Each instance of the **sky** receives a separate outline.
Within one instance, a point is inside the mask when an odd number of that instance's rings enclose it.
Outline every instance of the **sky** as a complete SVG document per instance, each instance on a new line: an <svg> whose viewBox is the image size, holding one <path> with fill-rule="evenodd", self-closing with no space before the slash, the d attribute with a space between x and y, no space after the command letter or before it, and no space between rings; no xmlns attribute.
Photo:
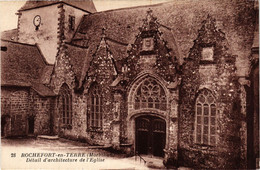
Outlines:
<svg viewBox="0 0 260 170"><path fill-rule="evenodd" d="M17 28L17 21L18 19L16 14L15 16L15 14L19 8L23 6L25 2L25 0L16 0L18 1L10 0L0 0L0 32L12 29ZM96 7L97 11L103 11L113 9L129 7L145 5L150 5L169 1L171 0L93 0L94 3Z"/></svg>

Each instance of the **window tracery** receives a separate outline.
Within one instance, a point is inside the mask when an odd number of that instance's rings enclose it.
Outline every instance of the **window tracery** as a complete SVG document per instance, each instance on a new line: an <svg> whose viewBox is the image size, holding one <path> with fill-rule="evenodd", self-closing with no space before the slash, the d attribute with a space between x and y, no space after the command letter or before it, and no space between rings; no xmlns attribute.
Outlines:
<svg viewBox="0 0 260 170"><path fill-rule="evenodd" d="M88 129L95 130L102 130L103 122L103 114L102 116L103 108L103 102L102 93L99 87L95 85L90 91L90 95L88 104L89 104L87 116L87 123Z"/></svg>
<svg viewBox="0 0 260 170"><path fill-rule="evenodd" d="M153 79L149 78L142 82L143 83L139 86L135 95L135 103L134 107L135 109L148 108L153 108L166 111L166 104L167 102L165 93L162 87Z"/></svg>
<svg viewBox="0 0 260 170"><path fill-rule="evenodd" d="M60 100L61 104L60 106L61 120L62 124L66 126L71 126L72 124L72 96L71 92L69 88L65 83L61 88L60 93Z"/></svg>
<svg viewBox="0 0 260 170"><path fill-rule="evenodd" d="M196 100L196 105L195 124L195 142L199 144L214 145L216 144L216 102L214 97L210 91L205 89L198 96Z"/></svg>

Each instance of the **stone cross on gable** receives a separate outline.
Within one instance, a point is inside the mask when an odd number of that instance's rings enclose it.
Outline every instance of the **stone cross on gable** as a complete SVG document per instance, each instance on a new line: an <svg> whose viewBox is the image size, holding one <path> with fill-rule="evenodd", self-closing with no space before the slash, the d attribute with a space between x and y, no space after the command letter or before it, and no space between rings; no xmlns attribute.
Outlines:
<svg viewBox="0 0 260 170"><path fill-rule="evenodd" d="M200 30L199 29L199 34L201 43L205 43L209 44L213 42L216 38L216 37L218 34L218 32L216 26L216 20L209 15L208 15L206 19L201 23L203 24Z"/></svg>
<svg viewBox="0 0 260 170"><path fill-rule="evenodd" d="M150 23L151 22L153 18L152 14L152 10L150 8L147 12L147 22Z"/></svg>
<svg viewBox="0 0 260 170"><path fill-rule="evenodd" d="M153 25L155 22L157 18L153 16L153 11L149 8L147 12L147 15L145 20L144 21L144 28L149 29L147 30L153 29L151 28L155 25Z"/></svg>
<svg viewBox="0 0 260 170"><path fill-rule="evenodd" d="M105 32L105 28L103 26L101 34L101 39L100 46L106 47L106 43L105 40L106 36Z"/></svg>

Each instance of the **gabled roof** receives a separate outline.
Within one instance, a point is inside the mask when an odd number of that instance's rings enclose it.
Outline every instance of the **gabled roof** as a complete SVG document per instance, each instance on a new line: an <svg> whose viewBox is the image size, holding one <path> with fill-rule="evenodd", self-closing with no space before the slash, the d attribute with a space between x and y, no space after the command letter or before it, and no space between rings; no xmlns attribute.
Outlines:
<svg viewBox="0 0 260 170"><path fill-rule="evenodd" d="M110 50L110 44L116 54L117 57L119 52L122 50L114 50L122 48L124 53L125 48L126 48L125 44L119 44L110 40L105 37L99 40L99 44L96 46L89 47L83 48L79 46L67 43L65 44L66 48L66 54L68 55L70 63L75 74L76 78L79 82L79 88L82 84L82 83L86 77L88 71L89 71L91 63L94 60L95 56L93 55L98 55L95 57L108 55L107 53L103 53L109 51L109 52L113 57L114 55L113 51ZM120 63L121 58L112 58L113 61L117 60L119 61L115 63L117 64L121 64ZM100 50L100 48L105 48L105 50ZM115 70L116 72L116 68L114 68ZM109 50L108 48L109 45Z"/></svg>
<svg viewBox="0 0 260 170"><path fill-rule="evenodd" d="M83 81L83 77L84 78L89 67L90 62L92 59L91 55L90 57L89 54L89 49L87 48L82 48L68 44L66 44L67 52L68 57L69 55L70 63L78 81L81 82Z"/></svg>
<svg viewBox="0 0 260 170"><path fill-rule="evenodd" d="M51 90L47 87L43 85L43 82L41 82L41 77L46 70L53 66L47 64L39 49L36 45L32 45L16 42L4 40L1 40L1 47L4 47L4 50L1 50L1 86L18 86L31 87L37 89L43 89L37 91L41 94L51 95Z"/></svg>
<svg viewBox="0 0 260 170"><path fill-rule="evenodd" d="M55 1L51 0L49 1L43 0L45 1L39 0L29 0L18 10L21 11L37 8L51 5L59 3L64 3L68 5L73 6L73 7L81 9L90 13L92 13L96 12L96 9L94 4L92 0L69 0Z"/></svg>
<svg viewBox="0 0 260 170"><path fill-rule="evenodd" d="M146 12L150 9L149 8L153 10L153 14L161 26L159 29L162 33L163 39L167 42L167 46L177 55L177 59L181 64L184 58L188 57L189 52L193 45L198 35L198 31L201 27L203 22L207 17L209 15L216 19L217 29L221 29L224 32L233 55L239 55L238 62L246 61L248 56L249 56L254 35L255 14L254 13L254 1L246 1L240 0L236 1L210 0L197 1L191 0L173 0L173 1L157 5L140 7L129 8L99 12L84 16L72 41L73 44L90 48L90 56L92 56L101 38L101 32L102 28L106 28L106 37L109 38L115 42L119 42L113 49L113 45L110 45L110 49L115 59L127 57L125 56L128 44L133 44L146 16ZM238 75L243 74L242 71L240 74L238 68ZM241 65L236 65L238 66L245 67ZM120 44L127 44L125 45L118 45Z"/></svg>

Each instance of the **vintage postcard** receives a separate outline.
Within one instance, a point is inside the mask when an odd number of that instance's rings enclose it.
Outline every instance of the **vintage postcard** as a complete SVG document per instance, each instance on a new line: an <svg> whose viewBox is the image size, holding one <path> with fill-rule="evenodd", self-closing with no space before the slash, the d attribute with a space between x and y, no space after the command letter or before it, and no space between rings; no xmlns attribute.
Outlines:
<svg viewBox="0 0 260 170"><path fill-rule="evenodd" d="M258 1L248 0L121 0L25 0L23 1L0 1L1 61L1 169L82 169L86 170L101 169L259 169L259 8Z"/></svg>

